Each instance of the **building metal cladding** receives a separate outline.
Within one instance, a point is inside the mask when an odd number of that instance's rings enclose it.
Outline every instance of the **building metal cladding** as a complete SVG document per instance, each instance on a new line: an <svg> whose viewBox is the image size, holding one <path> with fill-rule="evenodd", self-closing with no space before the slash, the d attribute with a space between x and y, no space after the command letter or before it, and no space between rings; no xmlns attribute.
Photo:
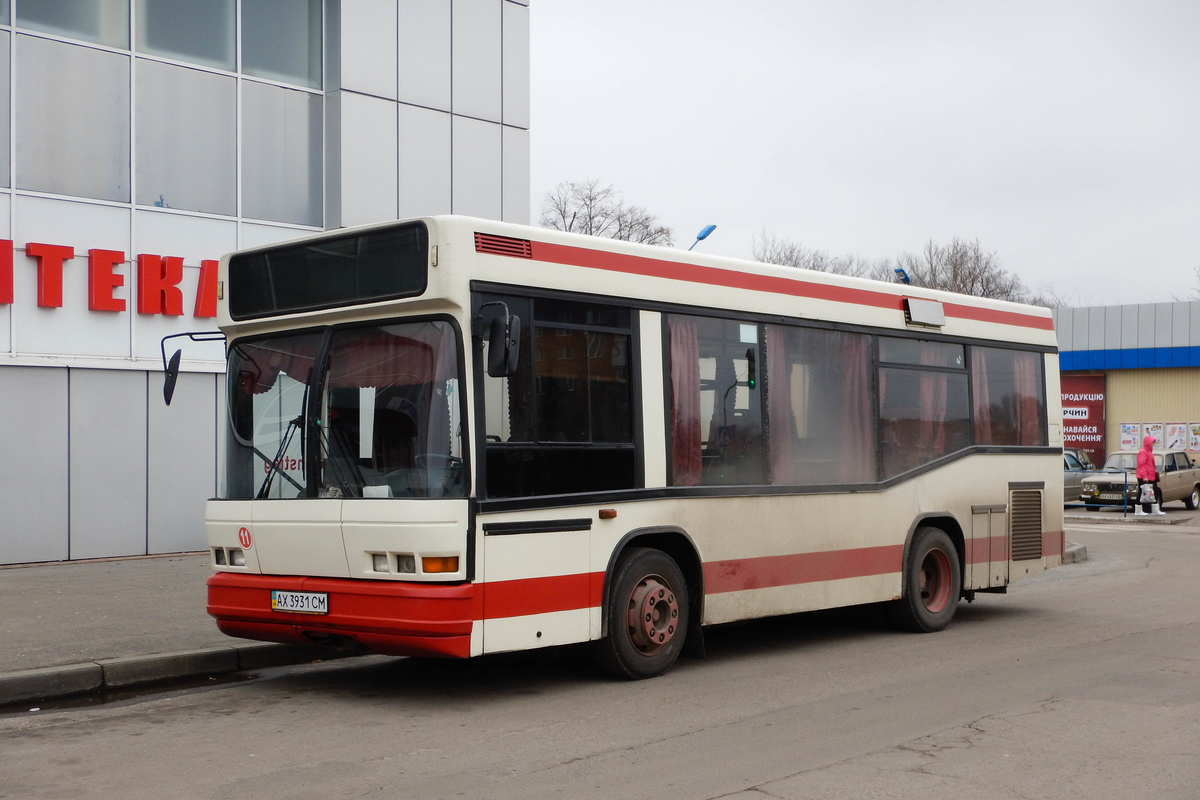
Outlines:
<svg viewBox="0 0 1200 800"><path fill-rule="evenodd" d="M522 0L215 0L201 4L122 0L81 0L75 3L0 3L0 382L0 564L203 550L203 504L216 490L224 391L222 345L189 344L173 404L162 404L160 342L164 335L214 328L216 260L225 252L349 225L437 213L459 213L523 223L529 222L529 8Z"/></svg>
<svg viewBox="0 0 1200 800"><path fill-rule="evenodd" d="M1144 435L1154 435L1161 447L1186 448L1200 461L1200 301L1150 304L1060 309L1055 313L1062 377L1065 446L1088 450L1094 461L1115 450L1138 448Z"/></svg>

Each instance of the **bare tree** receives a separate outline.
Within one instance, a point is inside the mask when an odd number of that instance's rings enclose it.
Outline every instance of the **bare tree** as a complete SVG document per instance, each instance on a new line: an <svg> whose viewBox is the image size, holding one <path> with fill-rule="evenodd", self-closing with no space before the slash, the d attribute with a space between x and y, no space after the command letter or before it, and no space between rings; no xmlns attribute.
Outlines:
<svg viewBox="0 0 1200 800"><path fill-rule="evenodd" d="M1173 292L1171 294L1172 299L1177 302L1182 301L1189 301L1200 300L1200 266L1197 266L1194 271L1197 281L1197 285L1191 289L1187 295L1181 297Z"/></svg>
<svg viewBox="0 0 1200 800"><path fill-rule="evenodd" d="M930 240L919 255L905 253L893 262L887 259L871 260L858 256L831 256L825 251L806 248L801 244L764 232L753 240L752 252L755 259L763 262L885 281L895 280L895 267L901 267L915 285L984 297L1009 300L1054 308L1066 306L1066 300L1047 285L1036 292L1026 287L1019 277L1005 270L994 252L985 251L978 240L966 241L956 238L944 247Z"/></svg>
<svg viewBox="0 0 1200 800"><path fill-rule="evenodd" d="M906 271L913 284L927 287L976 296L1053 307L1060 307L1065 302L1050 288L1044 286L1040 293L1029 289L1018 276L1004 269L995 253L984 250L977 239L969 242L955 237L947 246L939 245L930 239L918 256L907 252L897 259L897 265Z"/></svg>
<svg viewBox="0 0 1200 800"><path fill-rule="evenodd" d="M754 238L752 245L753 258L760 262L879 280L891 280L892 268L887 259L872 261L857 255L831 257L826 251L810 249L792 240L778 238L764 230L761 235Z"/></svg>
<svg viewBox="0 0 1200 800"><path fill-rule="evenodd" d="M539 223L542 227L647 244L669 246L673 244L673 232L642 206L627 206L610 185L602 187L596 178L578 182L566 181L559 184L544 196Z"/></svg>

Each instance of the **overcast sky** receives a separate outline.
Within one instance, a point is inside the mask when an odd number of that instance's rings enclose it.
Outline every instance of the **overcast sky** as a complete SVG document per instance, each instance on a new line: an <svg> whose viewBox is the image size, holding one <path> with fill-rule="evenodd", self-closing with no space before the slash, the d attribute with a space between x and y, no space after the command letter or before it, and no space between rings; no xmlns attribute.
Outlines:
<svg viewBox="0 0 1200 800"><path fill-rule="evenodd" d="M684 249L706 223L719 227L697 250L749 258L754 238L763 231L836 255L889 258L956 237L976 240L1033 289L1049 288L1075 306L1168 301L1200 285L1200 0L982 2L853 0L535 0L531 5L531 194L535 224L544 194L560 181L598 178L669 225Z"/></svg>

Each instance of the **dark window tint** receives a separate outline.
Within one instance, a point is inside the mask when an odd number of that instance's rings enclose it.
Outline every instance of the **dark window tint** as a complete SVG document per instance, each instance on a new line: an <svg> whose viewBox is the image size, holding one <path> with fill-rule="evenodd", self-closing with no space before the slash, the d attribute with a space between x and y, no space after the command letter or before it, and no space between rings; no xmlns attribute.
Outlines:
<svg viewBox="0 0 1200 800"><path fill-rule="evenodd" d="M880 454L883 477L892 477L968 446L970 437L967 377L965 372L956 372L893 368L880 368L879 373L879 426Z"/></svg>
<svg viewBox="0 0 1200 800"><path fill-rule="evenodd" d="M229 260L230 316L240 319L376 301L419 294L425 290L428 243L427 231L421 223L402 226L358 235L332 238L235 256Z"/></svg>
<svg viewBox="0 0 1200 800"><path fill-rule="evenodd" d="M487 494L490 498L569 493L631 488L636 484L637 462L634 443L631 314L627 308L560 300L507 298L503 301L511 312L522 318L524 327L521 357L517 373L508 378L485 378Z"/></svg>
<svg viewBox="0 0 1200 800"><path fill-rule="evenodd" d="M934 367L961 368L965 367L963 346L958 344L901 338L880 337L880 362L917 365Z"/></svg>

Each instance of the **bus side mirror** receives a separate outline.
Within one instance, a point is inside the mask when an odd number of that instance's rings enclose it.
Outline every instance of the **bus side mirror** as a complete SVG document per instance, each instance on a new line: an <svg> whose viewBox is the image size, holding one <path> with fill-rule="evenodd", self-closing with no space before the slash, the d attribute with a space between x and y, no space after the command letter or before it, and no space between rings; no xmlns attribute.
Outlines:
<svg viewBox="0 0 1200 800"><path fill-rule="evenodd" d="M163 391L165 404L169 406L172 400L178 377L182 350L176 350L169 360L164 372L164 382Z"/></svg>
<svg viewBox="0 0 1200 800"><path fill-rule="evenodd" d="M491 377L507 377L516 373L519 362L519 350L521 331L520 317L505 315L492 318L488 339L488 355L487 374Z"/></svg>
<svg viewBox="0 0 1200 800"><path fill-rule="evenodd" d="M176 350L168 361L166 353L166 344L168 340L184 337L196 342L224 341L225 337L221 331L201 331L199 332L189 332L167 335L160 342L160 349L164 372L164 382L163 391L165 404L169 406L172 400L178 377L181 358L181 350Z"/></svg>

